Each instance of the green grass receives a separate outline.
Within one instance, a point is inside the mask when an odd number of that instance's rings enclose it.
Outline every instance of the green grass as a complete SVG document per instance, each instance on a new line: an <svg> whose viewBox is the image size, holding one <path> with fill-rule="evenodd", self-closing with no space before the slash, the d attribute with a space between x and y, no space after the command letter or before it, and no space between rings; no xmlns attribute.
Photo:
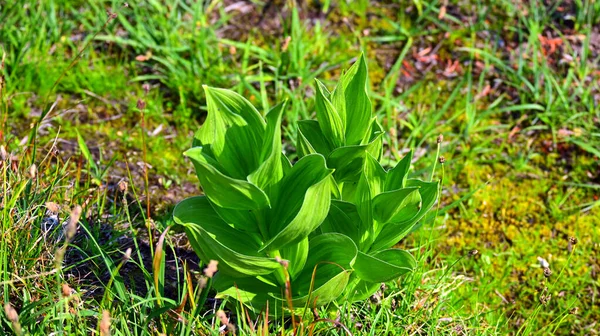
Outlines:
<svg viewBox="0 0 600 336"><path fill-rule="evenodd" d="M600 4L583 0L544 6L542 1L412 1L370 2L320 1L293 7L291 2L250 1L236 4L218 1L130 1L128 7L117 1L17 1L0 5L0 54L5 55L0 107L0 143L12 159L3 159L0 168L0 296L18 310L20 327L28 334L98 334L103 310L110 312L113 335L176 334L218 334L217 309L227 309L240 334L259 335L265 331L248 323L239 307L209 299L205 306L197 278L201 272L179 233L169 231L165 243L165 261L152 268L158 237L171 224L170 213L175 202L198 192L195 177L181 158L205 112L202 84L231 88L249 98L262 112L283 99L290 100L285 120L286 151L293 152L295 135L289 126L313 113L313 79L319 77L330 85L363 49L370 60L371 97L381 122L387 130L390 164L399 159L409 148L416 148L416 173L428 178L436 156L436 137L444 135L441 151L447 162L436 167L436 179L443 176L444 188L439 213L401 245L419 257L418 270L388 285L378 303L332 306L319 312L319 317L339 321L353 334L377 335L386 334L594 334L597 330L599 221L600 97L598 33ZM84 206L77 235L68 243L40 230L50 200L62 206L58 216L62 224L76 204ZM344 335L345 331L332 321L313 322L309 317L303 324L318 334ZM279 319L269 319L269 333L291 333L291 328ZM191 283L196 301L187 298L179 320L167 307L179 307ZM5 312L0 312L0 334L11 334L15 328ZM38 148L27 147L32 125L46 112L35 140ZM545 278L537 258L547 259L554 274ZM118 270L127 247L132 247L132 257ZM75 290L71 296L62 296L63 283ZM29 174L34 152L37 171L34 179ZM89 45L70 69L71 62L88 41ZM119 181L128 182L127 193L119 191ZM136 108L138 98L147 103L143 112ZM118 15L108 23L107 9ZM569 236L579 239L576 246L569 245ZM191 281L185 280L186 259ZM551 294L546 305L539 298Z"/></svg>

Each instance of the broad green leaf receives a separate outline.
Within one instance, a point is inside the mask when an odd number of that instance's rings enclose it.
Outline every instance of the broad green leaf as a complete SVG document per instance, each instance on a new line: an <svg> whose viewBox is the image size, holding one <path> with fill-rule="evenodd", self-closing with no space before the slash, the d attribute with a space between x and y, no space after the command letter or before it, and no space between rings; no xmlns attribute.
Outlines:
<svg viewBox="0 0 600 336"><path fill-rule="evenodd" d="M384 191L386 178L386 172L377 160L368 152L365 157L363 171L366 177L370 187L371 197L374 197Z"/></svg>
<svg viewBox="0 0 600 336"><path fill-rule="evenodd" d="M344 234L350 238L358 245L360 240L359 231L359 227L361 219L355 205L349 202L333 200L330 207L329 213L327 217L320 227L322 232L334 232Z"/></svg>
<svg viewBox="0 0 600 336"><path fill-rule="evenodd" d="M360 144L368 131L372 113L372 107L367 92L367 67L364 55L361 55L360 59L356 62L358 65L355 72L344 91L346 107L346 143L350 145L355 145Z"/></svg>
<svg viewBox="0 0 600 336"><path fill-rule="evenodd" d="M332 198L335 199L341 199L342 195L341 190L332 174L330 177L331 186Z"/></svg>
<svg viewBox="0 0 600 336"><path fill-rule="evenodd" d="M279 194L278 201L268 218L269 222L269 230L272 237L261 250L277 250L288 244L295 243L305 238L319 226L327 216L331 199L331 183L328 177L333 172L326 168L324 157L316 153L302 158L292 168L288 175L284 177L279 188Z"/></svg>
<svg viewBox="0 0 600 336"><path fill-rule="evenodd" d="M209 157L203 154L203 147L195 147L183 153L193 161L201 185L204 192L209 199L218 206L225 208L242 210L259 209L269 206L269 200L266 194L255 185L247 181L232 178L222 173L215 167L216 163Z"/></svg>
<svg viewBox="0 0 600 336"><path fill-rule="evenodd" d="M384 132L382 128L378 123L376 118L373 118L370 128L362 142L362 144L370 144L367 148L367 152L371 154L375 159L380 160L383 154L383 136Z"/></svg>
<svg viewBox="0 0 600 336"><path fill-rule="evenodd" d="M203 86L206 95L208 114L205 122L197 133L195 142L209 148L211 153L223 168L223 173L233 178L244 179L260 166L260 149L263 144L263 139L266 129L266 124L263 118L250 102L233 91Z"/></svg>
<svg viewBox="0 0 600 336"><path fill-rule="evenodd" d="M387 223L382 229L377 236L377 238L371 247L369 251L377 251L389 248L396 244L409 233L410 233L418 222L425 216L435 203L437 196L438 182L425 182L418 180L409 179L407 182L407 187L418 187L421 200L421 206L417 215L409 220L397 223Z"/></svg>
<svg viewBox="0 0 600 336"><path fill-rule="evenodd" d="M218 291L216 298L222 299L229 297L241 302L256 313L264 310L268 301L269 310L280 314L282 306L287 307L287 302L272 297L271 293L280 293L281 289L274 285L260 280L260 277L232 278L217 272L213 279L213 288Z"/></svg>
<svg viewBox="0 0 600 336"><path fill-rule="evenodd" d="M322 83L316 79L316 99L315 103L318 122L323 135L327 138L334 147L340 147L345 143L344 126L335 108L327 98L323 92L326 89Z"/></svg>
<svg viewBox="0 0 600 336"><path fill-rule="evenodd" d="M350 181L356 181L360 177L360 173L362 169L365 155L366 155L366 145L359 145L355 146L347 146L338 148L331 152L327 160L329 165L336 170L334 174L335 179L339 183Z"/></svg>
<svg viewBox="0 0 600 336"><path fill-rule="evenodd" d="M418 179L408 179L406 183L407 187L418 187L420 195L422 200L420 209L419 213L415 219L419 221L430 211L436 202L438 197L439 183L438 181L434 182L425 182ZM411 226L411 230L413 229Z"/></svg>
<svg viewBox="0 0 600 336"><path fill-rule="evenodd" d="M373 205L373 218L381 223L387 223L394 219L403 218L407 220L411 219L417 215L419 211L419 207L421 200L417 187L411 187L385 192L374 197L372 205Z"/></svg>
<svg viewBox="0 0 600 336"><path fill-rule="evenodd" d="M307 155L312 154L317 154L317 152L313 147L312 145L303 134L300 130L298 130L297 135L297 154L299 158L301 158Z"/></svg>
<svg viewBox="0 0 600 336"><path fill-rule="evenodd" d="M358 181L364 164L364 160L367 154L376 147L380 146L379 140L381 136L381 133L375 137L371 143L363 145L344 146L333 150L327 159L328 165L336 170L334 176L339 184L340 183L350 181Z"/></svg>
<svg viewBox="0 0 600 336"><path fill-rule="evenodd" d="M303 271L297 278L292 281L292 291L294 294L294 306L304 305L310 297L309 306L312 306L316 298L317 306L325 304L334 300L343 292L349 279L350 274L349 270L354 262L358 252L355 243L349 238L341 234L333 233L326 233L313 237L309 243L309 254ZM316 267L315 276L313 280L313 273ZM313 287L311 292L311 282L313 282Z"/></svg>
<svg viewBox="0 0 600 336"><path fill-rule="evenodd" d="M174 210L174 219L176 223L183 226L192 246L204 262L208 262L213 259L219 261L219 271L233 277L254 276L268 274L281 267L277 261L258 252L259 242L257 237L233 228L221 220L210 204L207 197L202 196L187 198L178 204Z"/></svg>
<svg viewBox="0 0 600 336"><path fill-rule="evenodd" d="M328 264L318 265L315 281L315 286L309 294L294 296L292 302L293 306L298 308L303 307L308 303L308 307L319 307L325 305L334 301L342 294L346 287L350 277L350 272L335 265Z"/></svg>
<svg viewBox="0 0 600 336"><path fill-rule="evenodd" d="M261 212L264 210L247 210L229 209L218 206L211 202L215 211L221 218L225 222L233 227L242 231L256 233L260 232L257 219L255 212Z"/></svg>
<svg viewBox="0 0 600 336"><path fill-rule="evenodd" d="M359 278L367 282L372 282L379 283L389 281L395 279L404 274L413 270L416 266L416 262L413 256L409 253L403 250L397 249L389 249L369 255L359 251L355 262L353 268Z"/></svg>
<svg viewBox="0 0 600 336"><path fill-rule="evenodd" d="M372 206L372 199L371 188L367 177L363 171L356 188L354 202L357 208L359 216L361 220L359 224L359 249L363 250L369 247L375 238L375 229L373 221Z"/></svg>
<svg viewBox="0 0 600 336"><path fill-rule="evenodd" d="M323 233L310 239L309 244L309 252L305 266L305 271L298 279L302 276L312 276L313 270L316 265L323 262L335 263L345 269L350 269L354 263L358 252L357 248L353 241L348 237L342 234L336 233Z"/></svg>
<svg viewBox="0 0 600 336"><path fill-rule="evenodd" d="M387 172L385 187L385 191L390 191L400 189L405 187L406 182L412 159L413 155L412 149L401 161L397 163L395 167Z"/></svg>
<svg viewBox="0 0 600 336"><path fill-rule="evenodd" d="M344 125L347 125L346 100L346 95L345 93L348 86L356 74L359 66L360 62L356 61L348 70L343 70L338 82L334 90L330 96L330 100L338 112L342 121Z"/></svg>
<svg viewBox="0 0 600 336"><path fill-rule="evenodd" d="M298 154L300 158L306 155L318 153L327 156L331 152L332 148L320 128L319 123L315 120L298 121Z"/></svg>
<svg viewBox="0 0 600 336"><path fill-rule="evenodd" d="M398 210L398 211L393 214L392 218L389 219L389 222L393 223L398 224L406 223L414 220L418 216L421 211L422 202L421 191L419 190L416 192L410 193L403 201ZM407 187L406 189L415 188L419 188L417 187Z"/></svg>
<svg viewBox="0 0 600 336"><path fill-rule="evenodd" d="M288 271L291 278L295 278L304 268L308 256L309 248L309 241L308 237L295 244L289 244L281 249L281 257L289 262L289 266Z"/></svg>
<svg viewBox="0 0 600 336"><path fill-rule="evenodd" d="M294 217L302 205L305 198L305 194L309 187L313 186L320 182L327 177L331 175L332 170L327 168L324 157L319 154L312 154L304 157L297 161L278 184L276 192L277 199L273 205L272 212L273 218L280 222L287 223ZM274 225L273 229L278 232L281 227Z"/></svg>
<svg viewBox="0 0 600 336"><path fill-rule="evenodd" d="M354 202L356 196L355 196L358 185L358 181L352 182L354 181L347 181L349 182L345 182L338 184L338 185L341 190L341 200L345 201Z"/></svg>
<svg viewBox="0 0 600 336"><path fill-rule="evenodd" d="M347 124L346 109L346 100L344 92L351 77L348 71L344 71L341 76L340 80L332 93L329 98L334 107L337 112L340 119L345 128ZM346 83L341 82L346 79Z"/></svg>
<svg viewBox="0 0 600 336"><path fill-rule="evenodd" d="M289 160L285 155L281 155L281 162L284 176L285 175L287 175L291 169L292 168L292 164Z"/></svg>
<svg viewBox="0 0 600 336"><path fill-rule="evenodd" d="M359 215L361 219L359 231L361 235L359 239L359 246L361 250L367 248L375 240L376 234L379 230L379 224L373 221L373 198L378 194L383 191L385 180L385 171L373 156L366 152L361 175L354 194L354 203L356 204Z"/></svg>
<svg viewBox="0 0 600 336"><path fill-rule="evenodd" d="M363 301L369 298L380 288L381 284L380 282L368 282L363 280L358 277L356 273L353 273L350 280L345 293L345 299L350 302L354 302Z"/></svg>
<svg viewBox="0 0 600 336"><path fill-rule="evenodd" d="M286 104L282 103L270 110L266 117L267 121L267 128L263 146L260 157L261 165L257 170L248 176L248 180L257 186L262 190L268 190L268 187L280 181L283 176L283 169L281 159L282 154L281 131L281 117Z"/></svg>

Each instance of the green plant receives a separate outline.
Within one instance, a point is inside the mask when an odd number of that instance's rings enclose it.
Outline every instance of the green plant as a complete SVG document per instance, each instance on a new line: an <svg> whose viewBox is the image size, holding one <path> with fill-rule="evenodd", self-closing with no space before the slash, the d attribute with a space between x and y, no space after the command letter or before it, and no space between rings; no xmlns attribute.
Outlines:
<svg viewBox="0 0 600 336"><path fill-rule="evenodd" d="M394 279L414 268L415 260L407 251L392 248L396 243L407 235L432 207L437 198L438 183L407 178L412 158L412 152L399 161L395 167L386 171L381 163L383 149L382 140L383 131L371 113L372 108L367 91L367 67L364 55L342 76L334 91L330 93L324 85L317 80L316 87L316 110L318 121L308 120L299 123L298 149L300 157L317 153L327 158L327 166L334 168L334 196L328 216L319 229L324 233L335 232L344 234L352 239L358 248L357 258L352 266L353 272L346 292L349 299L360 300L372 295L381 283Z"/></svg>
<svg viewBox="0 0 600 336"><path fill-rule="evenodd" d="M185 153L194 162L205 196L189 198L179 203L174 211L174 220L183 226L193 247L204 262L213 259L219 261L219 272L214 284L218 290L258 307L270 300L274 303L284 298L280 289L291 283L295 306L300 306L308 301L313 268L321 261L336 263L320 266L314 281L315 294L319 296L317 304L327 303L339 295L349 277L350 264L354 261L357 251L352 240L340 234L328 234L308 239L328 214L331 196L331 169L326 168L325 159L321 154L307 155L292 166L282 153L280 127L284 104L276 106L263 118L250 103L240 96L230 91L205 87L208 107L208 118L196 136L193 148ZM289 260L287 271L281 264L282 260Z"/></svg>
<svg viewBox="0 0 600 336"><path fill-rule="evenodd" d="M310 120L300 122L298 148L300 158L293 166L281 150L281 116L286 104L277 105L263 117L246 99L228 90L205 87L208 110L207 120L195 136L193 147L184 154L193 161L205 195L186 199L174 209L174 221L183 226L194 249L203 261L219 260L219 272L213 284L222 295L229 295L255 308L263 307L266 302L281 307L286 300L289 307L320 306L337 299L344 291L354 300L373 294L380 282L391 280L414 268L415 261L407 251L390 248L406 235L431 207L437 197L437 184L406 179L412 155L405 157L393 170L385 171L379 162L382 155L382 129L371 115L371 105L366 90L367 73L365 60L363 56L342 78L335 91L331 93L317 80L316 108L318 121Z"/></svg>

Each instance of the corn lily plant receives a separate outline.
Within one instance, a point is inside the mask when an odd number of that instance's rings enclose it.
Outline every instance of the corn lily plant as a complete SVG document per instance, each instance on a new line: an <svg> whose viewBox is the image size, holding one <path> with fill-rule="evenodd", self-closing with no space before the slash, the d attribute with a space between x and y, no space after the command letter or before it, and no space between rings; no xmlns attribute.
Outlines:
<svg viewBox="0 0 600 336"><path fill-rule="evenodd" d="M359 300L366 298L375 292L381 283L397 278L415 267L415 261L410 253L392 247L413 230L418 221L422 219L432 207L437 199L438 182L425 182L415 179L407 179L412 158L412 151L391 169L385 171L380 162L383 150L382 141L383 132L372 113L372 107L366 91L367 69L365 60L362 56L342 77L331 94L324 85L317 80L316 87L316 112L318 121L310 120L299 122L298 145L300 157L318 153L326 157L328 167L334 168L333 198L328 216L318 230L323 233L336 232L351 238L358 248L358 254L352 267L353 273L346 293L348 298Z"/></svg>
<svg viewBox="0 0 600 336"><path fill-rule="evenodd" d="M317 80L316 112L318 119L299 122L298 159L293 165L282 152L281 137L281 121L285 103L276 106L263 116L245 99L232 91L205 87L208 111L207 119L195 136L192 148L184 153L194 164L204 195L189 198L179 203L174 210L174 221L183 227L193 248L202 261L217 260L220 268L212 283L221 296L230 296L259 311L269 302L269 307L301 308L307 306L321 306L340 298L355 300L370 296L381 282L391 280L413 269L415 260L407 251L391 248L412 229L434 204L437 196L437 184L407 179L411 156L408 156L387 172L379 162L382 155L382 129L371 115L371 105L366 92L367 73L365 60L362 56L342 77L332 94Z"/></svg>

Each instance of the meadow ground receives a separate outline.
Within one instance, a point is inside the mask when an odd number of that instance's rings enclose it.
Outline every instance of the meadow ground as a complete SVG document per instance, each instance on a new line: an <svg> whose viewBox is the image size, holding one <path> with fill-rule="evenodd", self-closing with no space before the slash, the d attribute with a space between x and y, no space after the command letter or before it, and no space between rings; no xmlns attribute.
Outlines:
<svg viewBox="0 0 600 336"><path fill-rule="evenodd" d="M264 111L286 98L289 102L284 121L285 151L293 154L296 135L292 124L313 114L313 78L323 79L330 86L363 50L369 62L370 92L379 121L386 131L386 154L392 163L414 147L416 175L429 179L435 161L438 135L442 134L441 152L446 163L437 165L434 178L443 178L443 192L437 216L426 218L419 231L399 243L419 257L418 270L382 287L380 294L361 304L332 306L317 313L331 321L313 322L314 334L589 334L599 334L600 210L600 2L590 0L386 1L128 1L0 1L0 143L2 147L0 166L0 295L7 308L0 313L0 334L100 334L109 320L113 335L219 334L220 322L214 313L227 303L212 299L210 293L186 295L199 288L195 276L202 268L182 233L167 231L164 250L156 249L160 233L173 224L170 214L175 203L200 191L192 166L182 155L206 114L202 84L234 89ZM238 310L227 310L239 334L292 333L285 320L255 325ZM81 205L79 229L62 235L61 223L78 216L75 205Z"/></svg>

